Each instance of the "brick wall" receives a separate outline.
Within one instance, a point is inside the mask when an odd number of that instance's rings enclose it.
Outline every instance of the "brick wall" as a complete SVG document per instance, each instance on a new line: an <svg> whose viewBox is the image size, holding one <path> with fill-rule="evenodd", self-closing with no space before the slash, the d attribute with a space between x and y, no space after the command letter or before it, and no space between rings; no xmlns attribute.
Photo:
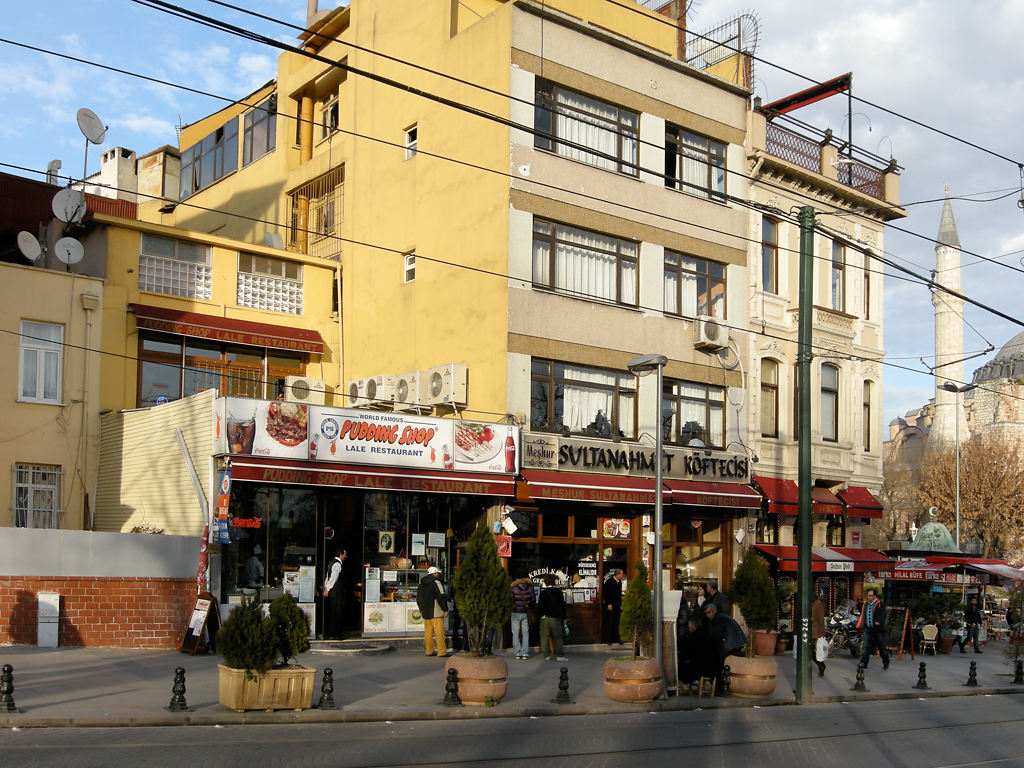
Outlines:
<svg viewBox="0 0 1024 768"><path fill-rule="evenodd" d="M84 646L175 649L184 632L196 595L195 579L91 577L34 577L0 576L0 644L18 644L35 645L37 640L37 592L53 592L61 594L59 646Z"/></svg>

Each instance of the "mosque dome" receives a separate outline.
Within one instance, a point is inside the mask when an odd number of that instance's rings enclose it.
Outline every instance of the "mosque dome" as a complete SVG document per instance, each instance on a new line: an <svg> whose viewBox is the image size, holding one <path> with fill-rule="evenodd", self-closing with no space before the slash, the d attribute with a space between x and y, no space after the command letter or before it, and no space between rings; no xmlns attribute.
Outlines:
<svg viewBox="0 0 1024 768"><path fill-rule="evenodd" d="M1024 379L1024 332L1022 331L1006 342L993 359L975 371L972 382L975 384L1011 378L1016 379Z"/></svg>

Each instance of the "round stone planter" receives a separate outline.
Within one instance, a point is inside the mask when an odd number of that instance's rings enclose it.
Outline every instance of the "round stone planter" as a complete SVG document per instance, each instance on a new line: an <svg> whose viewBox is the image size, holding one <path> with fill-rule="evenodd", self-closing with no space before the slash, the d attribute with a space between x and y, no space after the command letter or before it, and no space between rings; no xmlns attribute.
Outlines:
<svg viewBox="0 0 1024 768"><path fill-rule="evenodd" d="M730 690L733 695L746 698L755 698L769 696L774 690L776 685L777 665L773 657L755 657L751 658L735 656L729 656L725 662L730 668Z"/></svg>
<svg viewBox="0 0 1024 768"><path fill-rule="evenodd" d="M630 658L614 657L608 659L604 665L604 689L609 698L616 701L637 703L653 701L661 692L662 688L661 671L657 660L650 658L635 659Z"/></svg>
<svg viewBox="0 0 1024 768"><path fill-rule="evenodd" d="M505 659L499 656L486 656L480 657L459 653L447 659L444 668L446 675L448 669L455 668L458 678L458 694L463 704L474 706L490 706L497 703L506 695L508 685L507 664Z"/></svg>

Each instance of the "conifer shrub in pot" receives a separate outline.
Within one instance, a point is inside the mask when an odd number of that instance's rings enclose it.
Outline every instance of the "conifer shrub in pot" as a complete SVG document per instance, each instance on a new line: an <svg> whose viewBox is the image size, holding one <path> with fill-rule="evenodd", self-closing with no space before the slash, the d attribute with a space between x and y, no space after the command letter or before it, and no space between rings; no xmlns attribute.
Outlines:
<svg viewBox="0 0 1024 768"><path fill-rule="evenodd" d="M511 578L498 556L494 536L486 525L478 525L467 541L465 554L452 582L459 614L466 624L470 652L457 654L449 659L445 669L455 667L458 677L460 699L466 704L480 706L498 703L507 693L507 664L504 658L496 655L485 655L484 642L488 629L493 627L498 634L510 618L512 609Z"/></svg>
<svg viewBox="0 0 1024 768"><path fill-rule="evenodd" d="M255 599L248 599L233 608L216 636L216 648L225 661L219 666L219 703L235 712L250 709L301 709L311 707L315 669L288 663L309 648L309 618L291 596L286 593L272 601L265 616L262 603Z"/></svg>
<svg viewBox="0 0 1024 768"><path fill-rule="evenodd" d="M775 690L777 670L775 659L770 655L757 655L757 632L769 632L774 626L776 607L776 595L765 561L749 550L734 572L728 593L734 604L738 606L747 629L747 642L745 648L745 657L730 656L726 660L731 672L731 693L743 697L757 697L770 695ZM770 639L771 650L768 654L774 654L775 638Z"/></svg>
<svg viewBox="0 0 1024 768"><path fill-rule="evenodd" d="M613 700L627 702L642 702L654 700L662 692L662 671L657 660L643 653L652 646L654 621L650 587L647 583L647 571L642 562L637 564L636 572L630 581L623 599L619 628L620 638L629 640L632 651L630 657L611 657L604 664L604 686L606 694Z"/></svg>

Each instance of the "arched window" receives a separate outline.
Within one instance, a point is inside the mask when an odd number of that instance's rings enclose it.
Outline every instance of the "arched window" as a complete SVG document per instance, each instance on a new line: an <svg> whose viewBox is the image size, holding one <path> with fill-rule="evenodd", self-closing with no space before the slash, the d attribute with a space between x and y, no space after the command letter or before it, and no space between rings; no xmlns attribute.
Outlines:
<svg viewBox="0 0 1024 768"><path fill-rule="evenodd" d="M864 381L863 388L862 420L863 442L863 450L870 453L872 446L871 434L872 420L872 383L869 381Z"/></svg>
<svg viewBox="0 0 1024 768"><path fill-rule="evenodd" d="M779 367L776 361L766 358L761 360L760 397L760 409L761 437L778 438L779 374Z"/></svg>
<svg viewBox="0 0 1024 768"><path fill-rule="evenodd" d="M838 442L839 412L839 369L833 364L822 364L821 369L820 399L821 405L821 425L822 439L826 441Z"/></svg>

